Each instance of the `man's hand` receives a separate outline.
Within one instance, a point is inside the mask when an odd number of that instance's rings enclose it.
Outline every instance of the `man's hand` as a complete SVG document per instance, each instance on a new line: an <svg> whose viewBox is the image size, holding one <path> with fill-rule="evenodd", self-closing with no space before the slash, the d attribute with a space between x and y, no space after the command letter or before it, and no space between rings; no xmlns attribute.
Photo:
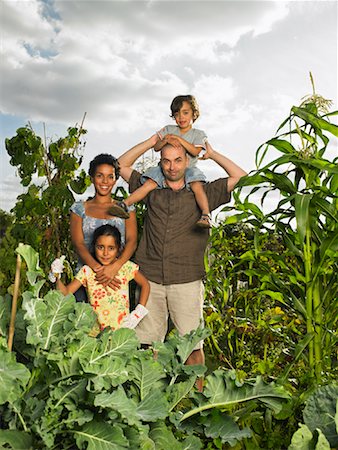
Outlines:
<svg viewBox="0 0 338 450"><path fill-rule="evenodd" d="M214 151L210 144L207 141L206 143L206 150L202 156L198 158L200 159L198 160L203 160L212 159L212 156Z"/></svg>

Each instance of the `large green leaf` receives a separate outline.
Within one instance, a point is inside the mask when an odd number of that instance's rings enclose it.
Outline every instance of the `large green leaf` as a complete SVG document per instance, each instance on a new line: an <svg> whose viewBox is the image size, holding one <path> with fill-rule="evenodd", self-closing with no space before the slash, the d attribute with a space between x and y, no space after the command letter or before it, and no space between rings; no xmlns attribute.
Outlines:
<svg viewBox="0 0 338 450"><path fill-rule="evenodd" d="M161 364L153 359L146 359L146 357L139 356L139 357L133 359L128 367L128 370L133 377L135 383L139 389L140 399L143 400L152 389L156 388L157 382L161 379L166 377L166 375Z"/></svg>
<svg viewBox="0 0 338 450"><path fill-rule="evenodd" d="M101 359L91 364L90 363L82 365L84 372L87 373L95 374L95 377L90 378L93 383L96 391L100 391L103 389L109 390L111 386L117 386L127 381L129 376L128 372L125 365L125 361L119 357L112 358L106 357L108 358Z"/></svg>
<svg viewBox="0 0 338 450"><path fill-rule="evenodd" d="M309 208L310 202L312 198L312 194L296 194L295 199L295 211L296 217L297 227L300 243L303 243L304 241L307 229L309 226L309 219L310 217L309 212Z"/></svg>
<svg viewBox="0 0 338 450"><path fill-rule="evenodd" d="M30 377L30 372L23 364L16 362L14 354L0 348L0 405L9 402L13 402L22 395L24 388L28 382Z"/></svg>
<svg viewBox="0 0 338 450"><path fill-rule="evenodd" d="M92 346L91 353L89 356L88 363L94 364L101 359L108 357L113 357L115 356L124 357L127 355L132 356L132 352L136 350L139 342L134 331L126 328L122 328L112 332L107 329L98 340L92 340L93 344Z"/></svg>
<svg viewBox="0 0 338 450"><path fill-rule="evenodd" d="M177 354L180 358L182 363L185 363L187 359L192 352L200 341L201 341L210 335L210 330L200 327L185 335L182 340L178 343L177 348Z"/></svg>
<svg viewBox="0 0 338 450"><path fill-rule="evenodd" d="M167 391L168 395L169 407L170 412L184 397L186 397L193 387L195 383L195 377L191 377L189 380L173 384L168 387Z"/></svg>
<svg viewBox="0 0 338 450"><path fill-rule="evenodd" d="M247 428L241 430L232 418L228 415L217 410L213 410L211 414L204 419L203 421L205 428L205 436L215 439L216 438L220 438L223 443L227 443L231 446L235 446L236 444L244 438L251 438L251 431Z"/></svg>
<svg viewBox="0 0 338 450"><path fill-rule="evenodd" d="M338 447L338 434L336 428L335 420L337 399L338 397L338 384L332 384L317 388L315 392L307 399L303 414L304 422L313 433L318 428L322 431L332 447Z"/></svg>
<svg viewBox="0 0 338 450"><path fill-rule="evenodd" d="M163 394L160 390L151 390L147 395L139 404L137 407L137 414L143 421L148 422L154 422L160 419L164 419L168 416L169 412L169 406L167 401Z"/></svg>
<svg viewBox="0 0 338 450"><path fill-rule="evenodd" d="M166 418L169 412L168 408L168 404L163 394L160 390L151 390L144 399L138 403L132 399L128 398L122 386L119 386L117 390L110 394L106 393L102 393L96 396L95 401L95 405L105 407L109 409L116 410L123 418L126 421L131 425L139 423L139 421L150 422L154 422L160 419Z"/></svg>
<svg viewBox="0 0 338 450"><path fill-rule="evenodd" d="M154 442L156 450L183 450L183 446L175 437L171 430L163 422L159 422L152 426L149 435Z"/></svg>
<svg viewBox="0 0 338 450"><path fill-rule="evenodd" d="M330 450L330 445L324 434L322 433L320 429L317 429L314 434L318 436L316 440L314 436L307 426L303 424L300 424L300 428L295 432L292 438L291 443L288 448L288 450Z"/></svg>
<svg viewBox="0 0 338 450"><path fill-rule="evenodd" d="M311 124L317 131L322 129L328 131L334 135L334 136L338 137L338 129L337 125L331 123L326 120L315 115L308 111L303 108L298 107L294 106L293 108L292 106L292 112L297 116L301 118L306 122Z"/></svg>
<svg viewBox="0 0 338 450"><path fill-rule="evenodd" d="M103 392L97 395L96 395L94 403L96 406L100 406L108 409L117 411L121 416L123 420L131 426L135 425L140 426L141 424L140 418L137 413L137 402L127 396L122 386L119 386L115 391L111 393Z"/></svg>
<svg viewBox="0 0 338 450"><path fill-rule="evenodd" d="M302 424L300 424L300 428L295 432L292 438L290 446L289 445L288 450L313 450L313 444L312 442L313 436L311 432L306 425Z"/></svg>
<svg viewBox="0 0 338 450"><path fill-rule="evenodd" d="M291 143L285 140L274 138L265 143L274 147L282 153L291 154L291 155L296 153L296 149L293 147Z"/></svg>
<svg viewBox="0 0 338 450"><path fill-rule="evenodd" d="M77 444L79 448L83 448L83 444L87 442L87 450L121 450L129 447L128 441L125 437L120 427L107 424L103 422L93 421L84 425L81 430L75 430L74 432Z"/></svg>
<svg viewBox="0 0 338 450"><path fill-rule="evenodd" d="M34 285L38 276L45 276L42 270L39 266L39 255L31 246L20 243L16 249L16 253L23 257L27 265L28 270L27 275L28 280L31 285Z"/></svg>
<svg viewBox="0 0 338 450"><path fill-rule="evenodd" d="M289 396L281 386L276 386L273 384L265 385L259 376L254 384L247 383L240 385L236 379L235 374L231 371L226 372L222 370L216 370L206 378L206 385L202 394L206 399L200 401L200 406L193 408L182 416L181 421L201 412L213 408L229 408L230 406L253 400L257 400L262 402L272 408L277 412L281 408L282 404Z"/></svg>
<svg viewBox="0 0 338 450"><path fill-rule="evenodd" d="M50 291L45 297L44 299L33 298L29 295L23 295L24 299L22 307L26 312L24 318L28 322L27 333L27 342L31 344L39 344L44 350L48 349L54 340L59 340L59 336L63 334L63 328L68 319L68 315L74 311L74 300L73 296L65 297L59 291Z"/></svg>
<svg viewBox="0 0 338 450"><path fill-rule="evenodd" d="M276 173L269 170L267 170L264 174L265 179L270 182L277 188L281 191L284 192L291 194L295 194L296 192L296 188L286 174Z"/></svg>
<svg viewBox="0 0 338 450"><path fill-rule="evenodd" d="M33 450L32 443L32 436L27 432L20 431L16 430L0 430L0 444L1 448L6 448L2 445L8 444L12 450Z"/></svg>

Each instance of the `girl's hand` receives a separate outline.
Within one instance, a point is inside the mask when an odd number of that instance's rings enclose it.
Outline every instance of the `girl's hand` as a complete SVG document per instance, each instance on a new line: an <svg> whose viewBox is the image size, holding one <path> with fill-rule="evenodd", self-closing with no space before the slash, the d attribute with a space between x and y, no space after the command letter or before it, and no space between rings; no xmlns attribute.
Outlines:
<svg viewBox="0 0 338 450"><path fill-rule="evenodd" d="M128 315L124 318L121 324L122 329L123 328L127 328L134 329L138 324L148 313L148 309L144 306L140 304L138 304L134 310Z"/></svg>
<svg viewBox="0 0 338 450"><path fill-rule="evenodd" d="M63 255L59 258L57 258L52 262L50 272L48 276L49 280L53 283L55 283L62 273L63 273L65 256Z"/></svg>
<svg viewBox="0 0 338 450"><path fill-rule="evenodd" d="M97 271L96 272L96 280L105 287L109 286L110 287L114 290L118 290L120 288L121 282L118 277L116 277L117 274L121 267L121 265L118 261L114 261L114 262L106 266L101 266L99 270Z"/></svg>

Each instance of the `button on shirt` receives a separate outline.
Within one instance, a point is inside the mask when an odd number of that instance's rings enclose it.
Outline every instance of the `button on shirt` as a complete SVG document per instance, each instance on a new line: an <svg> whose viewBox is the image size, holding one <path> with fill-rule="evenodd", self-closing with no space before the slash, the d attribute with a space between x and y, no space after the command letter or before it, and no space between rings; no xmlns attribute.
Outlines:
<svg viewBox="0 0 338 450"><path fill-rule="evenodd" d="M187 283L201 279L205 275L204 264L204 254L209 235L209 230L198 228L196 223L201 214L193 193L185 188L179 191L174 191L169 188L153 190L144 200L147 207L144 222L142 237L137 250L135 260L144 275L151 281L165 285ZM211 211L230 201L231 197L227 190L227 178L223 178L204 184ZM134 170L128 184L131 193L141 185L140 180L141 174Z"/></svg>

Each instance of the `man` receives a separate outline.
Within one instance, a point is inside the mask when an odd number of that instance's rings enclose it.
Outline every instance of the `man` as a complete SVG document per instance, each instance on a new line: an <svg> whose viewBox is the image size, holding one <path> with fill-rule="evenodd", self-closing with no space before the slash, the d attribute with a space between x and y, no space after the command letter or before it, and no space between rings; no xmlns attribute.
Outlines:
<svg viewBox="0 0 338 450"><path fill-rule="evenodd" d="M143 234L136 255L136 261L149 281L151 288L147 306L149 313L135 330L142 344L150 344L154 341L164 340L167 330L168 314L180 334L185 334L198 327L203 317L204 288L202 281L204 274L204 254L210 231L195 226L200 214L194 195L191 191L185 188L185 171L188 166L188 157L184 149L178 143L168 144L161 149L161 158L160 162L165 179L166 189L157 189L149 193L145 200L147 208L144 224ZM211 159L224 169L228 176L204 185L211 211L230 201L232 191L239 179L247 173L226 157L215 150L207 143L207 150L202 159ZM121 176L127 181L131 192L140 186L140 174L131 167L138 158L157 143L158 137L155 135L132 148L119 158ZM204 364L203 342L188 357L187 364Z"/></svg>

